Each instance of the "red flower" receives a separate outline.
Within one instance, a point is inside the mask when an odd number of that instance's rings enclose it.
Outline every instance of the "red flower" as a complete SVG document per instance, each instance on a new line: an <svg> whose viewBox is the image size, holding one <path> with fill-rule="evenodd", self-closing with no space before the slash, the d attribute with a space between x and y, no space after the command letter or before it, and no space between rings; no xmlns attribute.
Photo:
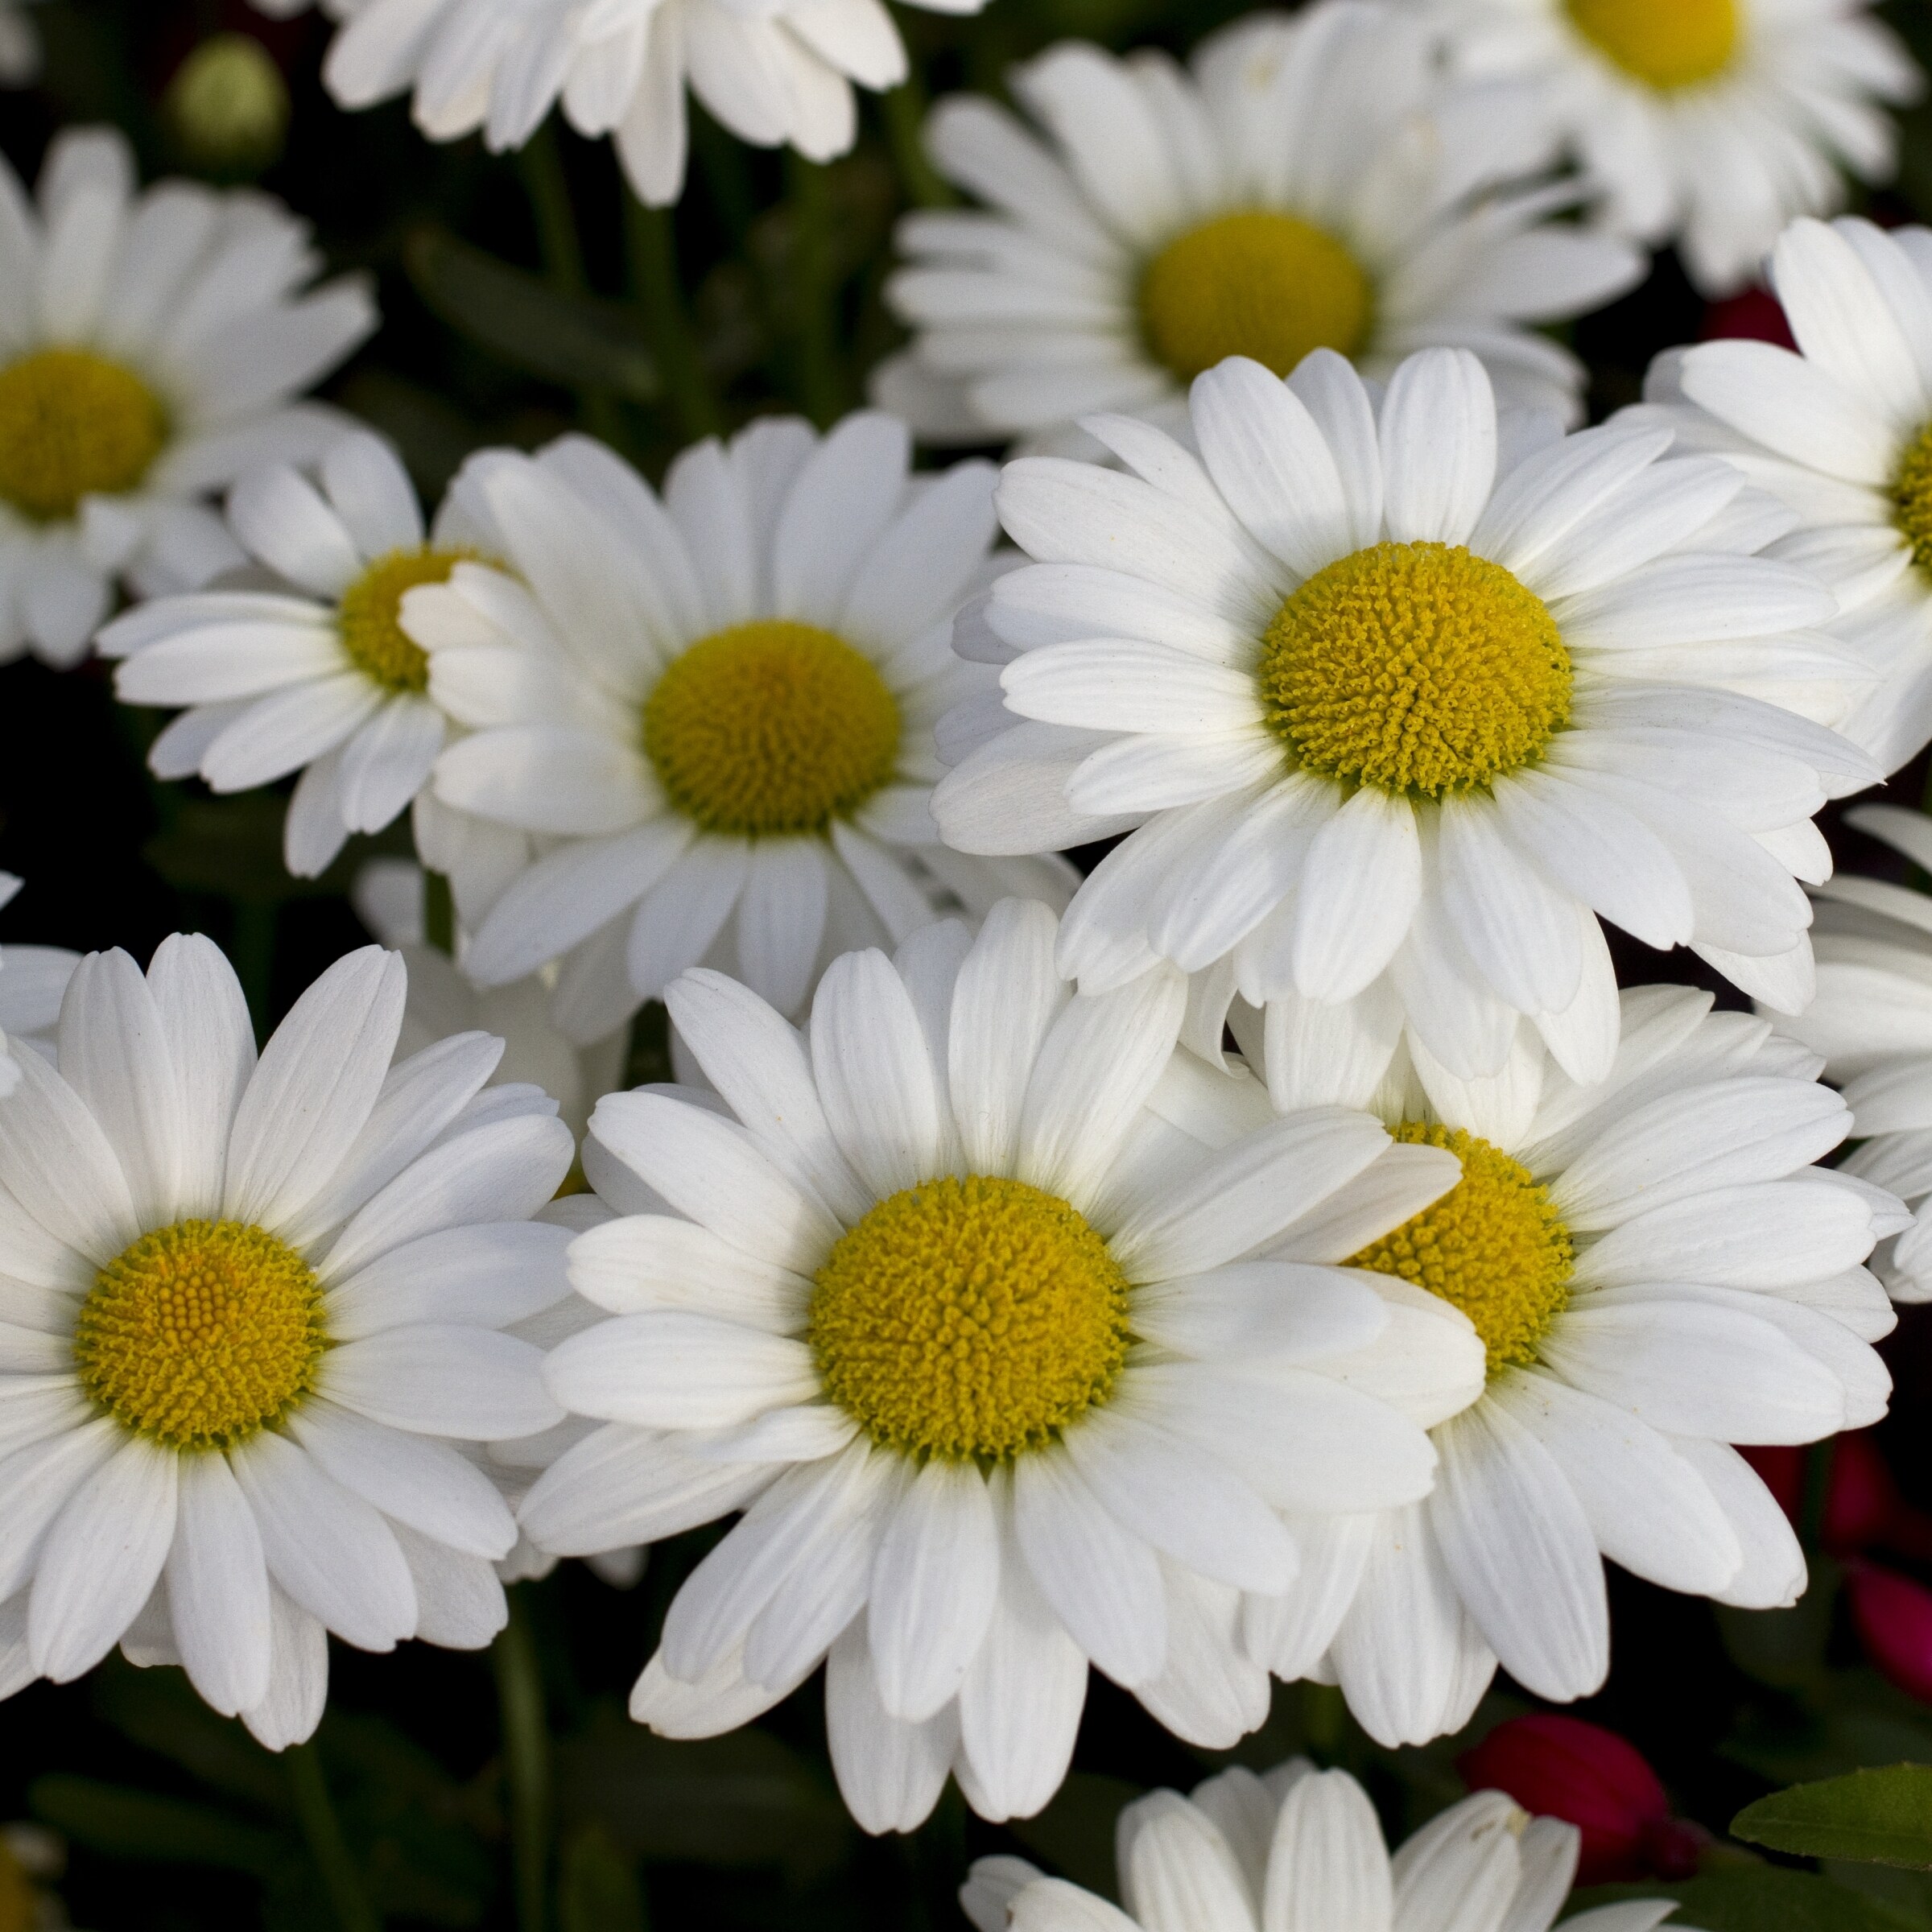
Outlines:
<svg viewBox="0 0 1932 1932"><path fill-rule="evenodd" d="M1673 1818L1662 1785L1645 1758L1620 1735L1583 1720L1554 1713L1538 1713L1503 1723L1459 1761L1459 1768L1471 1789L1501 1789L1532 1814L1556 1817L1578 1826L1583 1837L1577 1882L1585 1885L1650 1877L1682 1878L1695 1872L1704 1835L1697 1827Z"/></svg>
<svg viewBox="0 0 1932 1932"><path fill-rule="evenodd" d="M1891 1683L1920 1701L1932 1703L1932 1591L1912 1579L1860 1558L1847 1563L1846 1591L1854 1624L1871 1662Z"/></svg>
<svg viewBox="0 0 1932 1932"><path fill-rule="evenodd" d="M1835 1438L1820 1538L1826 1549L1836 1555L1855 1553L1875 1544L1890 1543L1895 1546L1916 1527L1917 1513L1903 1503L1891 1474L1868 1431ZM1802 1512L1806 1451L1802 1447L1748 1447L1741 1451L1795 1525Z"/></svg>

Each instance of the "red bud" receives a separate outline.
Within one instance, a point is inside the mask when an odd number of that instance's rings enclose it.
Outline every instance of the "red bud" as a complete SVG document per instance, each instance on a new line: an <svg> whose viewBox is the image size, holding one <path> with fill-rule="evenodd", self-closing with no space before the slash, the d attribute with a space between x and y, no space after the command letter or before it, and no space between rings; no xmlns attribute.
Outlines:
<svg viewBox="0 0 1932 1932"><path fill-rule="evenodd" d="M1763 341L1792 349L1797 346L1781 307L1769 290L1753 288L1707 306L1701 334L1703 341L1740 338Z"/></svg>
<svg viewBox="0 0 1932 1932"><path fill-rule="evenodd" d="M1891 1683L1920 1701L1932 1703L1932 1590L1893 1571L1859 1560L1847 1566L1846 1587L1854 1625L1872 1662Z"/></svg>

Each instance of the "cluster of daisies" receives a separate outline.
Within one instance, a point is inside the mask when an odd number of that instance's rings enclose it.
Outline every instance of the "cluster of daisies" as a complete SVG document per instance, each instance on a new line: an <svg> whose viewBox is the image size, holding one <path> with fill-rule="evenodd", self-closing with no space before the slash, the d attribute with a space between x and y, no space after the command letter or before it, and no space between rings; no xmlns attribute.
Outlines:
<svg viewBox="0 0 1932 1932"><path fill-rule="evenodd" d="M206 940L173 938L151 960L10 947L0 985L0 1694L126 1656L171 1665L274 1747L308 1736L327 1695L328 1643L486 1645L505 1622L504 1579L736 1520L677 1591L630 1710L673 1739L742 1726L823 1670L831 1761L861 1825L912 1829L952 1779L988 1819L1035 1813L1065 1777L1093 1667L1191 1744L1225 1748L1265 1719L1273 1679L1332 1683L1377 1740L1418 1744L1463 1726L1498 1670L1550 1701L1590 1694L1609 1669L1605 1558L1664 1587L1750 1608L1794 1602L1805 1555L1739 1447L1813 1443L1884 1414L1893 1303L1932 1294L1932 900L1832 871L1818 811L1894 772L1932 739L1932 232L1820 221L1844 168L1879 173L1914 72L1874 22L1839 0L1324 0L1214 37L1190 64L1062 46L1013 77L1026 115L957 97L932 117L935 163L980 204L909 217L890 297L913 332L864 410L824 430L777 416L684 450L656 487L592 439L473 455L431 515L386 444L305 394L375 324L361 285L322 283L302 225L263 197L135 181L117 137L63 135L31 196L0 172L0 646L66 665L96 644L128 703L171 710L153 769L229 793L289 779L286 861L308 877L408 813L419 861L367 871L357 902L385 940L332 967L259 1050L233 971ZM521 142L551 106L616 142L641 196L678 192L685 85L743 138L829 155L852 139L852 82L891 87L905 55L876 2L338 0L329 84L351 105L411 86L427 132ZM1122 1823L1122 1926L1327 1925L1542 1932L1569 1890L1575 1834L1480 1795L1389 1857L1360 1788L1299 1763L1149 1799ZM1580 431L1582 366L1535 327L1600 307L1667 237L1713 289L1770 266L1798 349L1718 341L1662 357L1642 404ZM984 1932L1104 1932L1121 1913L1013 1860L989 1860L965 1889ZM1740 998L1618 981L1606 929L1696 957ZM639 1009L665 1002L679 1082L614 1092ZM1932 871L1932 819L1868 805L1853 819ZM1011 460L915 468L914 441L1017 444Z"/></svg>

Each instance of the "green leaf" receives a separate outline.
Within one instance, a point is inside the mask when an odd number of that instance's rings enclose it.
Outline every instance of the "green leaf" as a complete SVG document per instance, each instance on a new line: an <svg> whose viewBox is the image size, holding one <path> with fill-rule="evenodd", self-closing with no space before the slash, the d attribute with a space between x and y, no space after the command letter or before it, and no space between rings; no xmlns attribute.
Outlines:
<svg viewBox="0 0 1932 1932"><path fill-rule="evenodd" d="M558 1915L560 1932L645 1932L646 1920L643 1900L632 1864L620 1854L604 1827L593 1822L572 1834L564 1847L559 1882Z"/></svg>
<svg viewBox="0 0 1932 1932"><path fill-rule="evenodd" d="M1932 1871L1932 1765L1901 1765L1885 1769L1863 1769L1820 1782L1799 1785L1762 1798L1739 1813L1732 1823L1732 1835L1777 1851L1803 1856L1849 1859Z"/></svg>
<svg viewBox="0 0 1932 1932"><path fill-rule="evenodd" d="M1707 1871L1692 1880L1674 1885L1653 1883L1595 1889L1573 1893L1569 1909L1572 1913L1616 1900L1668 1897L1679 1901L1679 1909L1663 1928L1695 1926L1701 1932L1923 1932L1919 1921L1887 1903L1806 1872L1763 1864Z"/></svg>
<svg viewBox="0 0 1932 1932"><path fill-rule="evenodd" d="M662 387L656 365L635 324L625 311L594 297L564 295L532 274L473 246L440 228L428 225L414 232L405 248L405 262L411 279L427 304L448 324L519 369L569 388L601 390L633 401L652 401Z"/></svg>
<svg viewBox="0 0 1932 1932"><path fill-rule="evenodd" d="M49 1774L35 1780L27 1794L34 1814L75 1843L109 1856L164 1863L213 1866L261 1876L270 1871L287 1854L289 1840L280 1834L242 1823L212 1808L69 1774Z"/></svg>

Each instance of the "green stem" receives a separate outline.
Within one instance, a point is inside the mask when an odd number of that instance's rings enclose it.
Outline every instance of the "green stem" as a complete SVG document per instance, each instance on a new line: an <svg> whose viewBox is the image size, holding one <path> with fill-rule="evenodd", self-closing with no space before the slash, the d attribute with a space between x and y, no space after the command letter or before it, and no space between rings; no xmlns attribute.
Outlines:
<svg viewBox="0 0 1932 1932"><path fill-rule="evenodd" d="M1801 1540L1806 1551L1816 1552L1820 1547L1829 1498L1836 1446L1835 1437L1810 1444L1806 1454L1800 1525Z"/></svg>
<svg viewBox="0 0 1932 1932"><path fill-rule="evenodd" d="M451 881L447 875L426 868L423 873L423 919L424 939L428 945L452 956L455 950L455 912Z"/></svg>
<svg viewBox="0 0 1932 1932"><path fill-rule="evenodd" d="M341 1827L316 1747L312 1740L290 1748L285 1757L295 1810L308 1853L320 1873L341 1932L380 1932L382 1919L368 1899Z"/></svg>
<svg viewBox="0 0 1932 1932"><path fill-rule="evenodd" d="M646 207L627 190L625 198L626 241L630 282L658 364L666 401L675 415L682 436L691 440L717 432L721 427L718 404L692 336L677 259L675 233L669 210Z"/></svg>
<svg viewBox="0 0 1932 1932"><path fill-rule="evenodd" d="M958 197L927 158L923 141L923 128L927 102L922 82L915 73L883 96L881 105L888 138L906 199L917 207L935 208L952 205Z"/></svg>
<svg viewBox="0 0 1932 1932"><path fill-rule="evenodd" d="M492 1660L498 1694L504 1757L510 1797L512 1852L518 1932L543 1932L546 1918L550 1799L550 1766L543 1683L535 1642L519 1591L509 1592L509 1621L492 1646Z"/></svg>
<svg viewBox="0 0 1932 1932"><path fill-rule="evenodd" d="M792 279L798 341L799 396L806 412L822 427L828 427L841 411L840 386L836 359L836 295L831 264L831 208L826 168L787 150L785 159L793 223Z"/></svg>

